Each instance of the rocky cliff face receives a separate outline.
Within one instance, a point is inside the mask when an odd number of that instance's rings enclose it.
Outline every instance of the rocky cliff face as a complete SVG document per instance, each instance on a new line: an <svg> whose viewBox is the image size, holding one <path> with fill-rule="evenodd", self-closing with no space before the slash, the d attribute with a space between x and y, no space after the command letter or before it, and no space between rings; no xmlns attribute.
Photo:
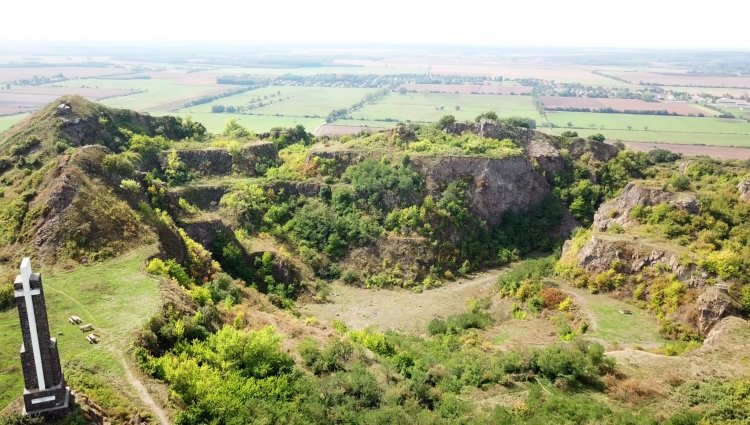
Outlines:
<svg viewBox="0 0 750 425"><path fill-rule="evenodd" d="M626 228L636 223L630 216L632 209L637 206L653 206L666 203L692 214L700 213L700 205L694 194L682 192L669 192L657 189L645 188L630 182L623 190L621 195L602 204L594 217L593 228L598 231L607 231L614 223Z"/></svg>
<svg viewBox="0 0 750 425"><path fill-rule="evenodd" d="M739 305L728 295L726 291L718 287L714 286L706 289L697 300L697 308L699 313L697 326L699 331L704 335L709 333L714 327L718 323L726 317L731 316L738 315L740 311Z"/></svg>
<svg viewBox="0 0 750 425"><path fill-rule="evenodd" d="M665 266L681 281L692 287L702 286L708 276L695 266L680 264L680 253L658 243L632 236L626 235L594 234L576 255L578 266L592 274L597 274L609 269L614 261L620 262L622 270L630 274L635 274L649 266L660 264ZM572 247L567 242L563 251L563 255L567 255Z"/></svg>
<svg viewBox="0 0 750 425"><path fill-rule="evenodd" d="M546 180L536 171L525 157L510 157L501 159L447 156L431 157L420 156L411 158L413 167L426 177L428 192L437 192L451 182L463 179L469 182L470 208L473 214L492 225L499 224L504 213L511 211L525 211L541 203L550 192L550 187Z"/></svg>
<svg viewBox="0 0 750 425"><path fill-rule="evenodd" d="M344 269L356 271L360 276L371 276L380 273L385 273L408 281L419 282L429 274L430 268L434 263L433 252L428 239L420 237L403 237L389 236L381 238L373 245L353 249L343 261Z"/></svg>
<svg viewBox="0 0 750 425"><path fill-rule="evenodd" d="M254 176L258 174L257 165L263 163L277 163L278 155L275 145L269 142L255 142L243 146L237 153L233 154L230 150L221 148L187 149L177 151L178 156L192 172L196 172L206 176L216 176L229 175L236 172L246 175ZM162 167L166 167L166 156L162 160Z"/></svg>

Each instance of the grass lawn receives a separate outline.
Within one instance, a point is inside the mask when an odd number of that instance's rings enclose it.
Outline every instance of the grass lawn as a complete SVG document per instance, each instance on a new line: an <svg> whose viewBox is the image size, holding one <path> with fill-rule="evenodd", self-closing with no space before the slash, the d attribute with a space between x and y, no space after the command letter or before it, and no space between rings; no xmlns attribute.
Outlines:
<svg viewBox="0 0 750 425"><path fill-rule="evenodd" d="M0 116L0 133L1 133L8 129L17 123L25 118L30 114L25 113L23 114L18 114L6 116Z"/></svg>
<svg viewBox="0 0 750 425"><path fill-rule="evenodd" d="M256 132L260 132L267 131L274 127L291 127L301 124L311 133L318 125L326 123L323 118L306 118L268 115L252 115L204 112L205 113L191 113L183 112L171 113L165 112L163 113L153 113L156 115L192 116L193 119L201 123L212 133L222 133L227 121L231 119L236 119L238 123Z"/></svg>
<svg viewBox="0 0 750 425"><path fill-rule="evenodd" d="M612 344L632 347L639 346L650 348L661 346L666 340L659 335L659 324L656 318L649 312L613 298L605 294L591 294L584 289L575 288L556 278L555 283L559 284L562 290L576 294L573 301L592 316L594 323L591 330L586 335L591 337L600 338ZM621 314L620 310L628 310L633 314Z"/></svg>
<svg viewBox="0 0 750 425"><path fill-rule="evenodd" d="M103 100L99 103L112 107L132 109L139 111L157 111L168 107L173 108L172 104L186 101L226 89L217 85L188 85L165 79L84 79L80 80L69 80L53 84L57 86L78 87L92 87L118 89L126 89L145 90L145 92Z"/></svg>
<svg viewBox="0 0 750 425"><path fill-rule="evenodd" d="M157 280L147 275L143 269L145 260L154 251L154 247L137 249L117 259L86 266L79 266L71 271L42 271L51 335L57 338L64 374L72 389L81 389L104 407L109 407L115 410L132 408L131 390L127 384L120 358L130 345L133 333L160 307L160 296ZM22 339L16 307L0 313L0 344L4 349L0 351L0 410L23 393L23 379L20 367L19 351ZM100 336L100 344L90 345L77 327L68 323L68 317L73 314L80 316L84 323L93 323L96 334Z"/></svg>
<svg viewBox="0 0 750 425"><path fill-rule="evenodd" d="M251 110L255 114L293 116L299 117L316 116L324 118L334 109L347 108L377 89L359 88L313 87L281 86L269 86L228 97L219 99L211 103L194 106L182 109L181 112L204 113L210 113L212 105L239 106L245 106L254 99L263 98L262 102L271 104Z"/></svg>
<svg viewBox="0 0 750 425"><path fill-rule="evenodd" d="M351 114L352 119L379 120L390 118L402 121L435 122L445 115L453 115L460 120L472 119L483 112L494 111L501 117L514 116L522 116L534 118L539 124L543 120L534 106L531 96L460 94L426 93L410 93L406 94L392 93L380 99Z"/></svg>

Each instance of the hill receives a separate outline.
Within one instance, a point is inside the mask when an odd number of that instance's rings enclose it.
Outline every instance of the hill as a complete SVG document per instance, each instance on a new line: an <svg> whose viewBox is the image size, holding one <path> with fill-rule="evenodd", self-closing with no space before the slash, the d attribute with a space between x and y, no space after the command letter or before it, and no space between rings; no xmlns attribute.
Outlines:
<svg viewBox="0 0 750 425"><path fill-rule="evenodd" d="M748 165L689 159L661 150L643 154L603 143L603 137L551 136L532 130L524 120L499 121L487 113L468 123L447 116L435 125L407 124L373 134L316 139L302 127L276 128L259 135L230 121L221 135L208 135L199 123L168 117L157 118L98 105L77 97L64 97L2 135L0 145L6 166L0 172L4 195L0 199L0 265L9 277L20 253L29 254L51 272L74 268L85 282L64 288L68 296L100 315L105 306L130 321L126 324L107 323L108 333L139 331L112 346L114 356L137 364L160 404L181 424L236 421L389 423L420 418L429 423L545 423L562 415L573 423L640 422L713 420L722 414L699 400L704 389L725 402L746 382L740 378L718 388L712 380L727 377L708 368L714 359L727 358L737 374L746 371L731 344L747 332L746 316L747 203L741 198ZM138 420L122 411L140 411L154 402L127 401L135 389L80 379L71 383L119 422ZM113 297L92 298L90 293L127 294L127 283L106 271L124 259L142 294L155 295L146 273L160 279L161 297L139 316ZM704 372L661 379L652 391L642 373L682 362ZM11 306L12 290L0 286L0 309ZM86 358L63 364L68 371L86 369ZM63 317L71 307L60 303L51 306L55 317ZM687 396L696 410L680 419ZM697 352L705 335L712 344ZM635 359L625 366L614 359Z"/></svg>

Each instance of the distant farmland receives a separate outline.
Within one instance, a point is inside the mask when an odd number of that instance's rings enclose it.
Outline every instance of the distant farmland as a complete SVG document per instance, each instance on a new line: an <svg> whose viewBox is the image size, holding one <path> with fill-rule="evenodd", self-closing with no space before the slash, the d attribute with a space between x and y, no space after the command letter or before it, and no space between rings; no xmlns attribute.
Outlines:
<svg viewBox="0 0 750 425"><path fill-rule="evenodd" d="M128 71L124 68L118 67L77 67L54 66L50 67L0 67L0 83L6 83L14 81L32 78L33 76L48 77L61 74L67 79L84 78L120 74Z"/></svg>
<svg viewBox="0 0 750 425"><path fill-rule="evenodd" d="M494 84L405 84L400 86L411 92L430 93L444 93L467 94L484 94L507 95L523 95L530 94L533 88L528 86L521 86Z"/></svg>
<svg viewBox="0 0 750 425"><path fill-rule="evenodd" d="M574 130L584 136L595 133L602 133L610 139L635 141L666 142L692 144L706 144L728 146L750 146L750 123L743 119L725 119L721 118L645 115L605 113L556 112L549 112L547 116L549 120L555 127L552 131L558 133L567 130Z"/></svg>
<svg viewBox="0 0 750 425"><path fill-rule="evenodd" d="M640 72L638 71L621 71L617 72L606 72L605 74L626 80L634 84L647 84L671 86L721 87L734 88L750 88L750 76L707 75L700 74L672 73Z"/></svg>
<svg viewBox="0 0 750 425"><path fill-rule="evenodd" d="M209 113L214 105L237 106L255 105L253 109L249 112L254 115L268 115L302 117L320 117L324 118L334 109L348 108L377 89L359 88L315 87L281 86L269 86L219 99L209 103L184 108L180 112ZM261 107L259 102L264 103Z"/></svg>
<svg viewBox="0 0 750 425"><path fill-rule="evenodd" d="M572 109L588 109L593 112L609 109L619 112L631 111L638 112L642 111L657 112L665 111L669 114L688 116L696 116L700 114L708 116L714 116L719 114L717 112L694 104L671 102L648 102L638 99L600 98L576 97L548 96L541 96L541 100L547 110L553 110L564 111Z"/></svg>
<svg viewBox="0 0 750 425"><path fill-rule="evenodd" d="M23 112L31 112L40 108L59 97L68 94L77 94L97 101L108 98L127 95L135 93L135 89L130 90L126 89L110 89L88 88L80 87L74 88L54 86L19 86L21 87L0 91L0 114L13 114Z"/></svg>
<svg viewBox="0 0 750 425"><path fill-rule="evenodd" d="M539 122L543 119L539 114L530 96L492 95L460 94L414 93L401 94L396 93L392 93L350 114L352 119L358 119L374 121L402 121L435 122L445 115L453 115L460 120L474 119L477 115L489 111L494 111L500 116L524 116L533 118Z"/></svg>

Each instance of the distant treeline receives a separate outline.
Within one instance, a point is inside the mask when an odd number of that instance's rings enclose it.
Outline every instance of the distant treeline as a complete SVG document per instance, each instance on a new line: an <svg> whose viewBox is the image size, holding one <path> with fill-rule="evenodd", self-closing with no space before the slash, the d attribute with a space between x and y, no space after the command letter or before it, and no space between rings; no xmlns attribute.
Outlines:
<svg viewBox="0 0 750 425"><path fill-rule="evenodd" d="M263 80L251 74L217 76L217 83L221 84L242 85L249 85L262 84L284 86L342 87L351 88L377 88L389 86L395 86L408 83L425 84L480 84L490 81L503 81L502 77L489 78L476 76L429 76L425 74L399 74L389 75L367 74L341 74L327 73L329 74L303 75L284 74L272 80Z"/></svg>
<svg viewBox="0 0 750 425"><path fill-rule="evenodd" d="M348 108L344 108L331 111L326 118L326 123L331 123L339 119L345 118L349 113L357 110L369 103L386 95L392 91L397 84L394 84L390 86L366 95L359 101Z"/></svg>
<svg viewBox="0 0 750 425"><path fill-rule="evenodd" d="M183 107L188 107L203 104L209 103L218 99L242 93L258 88L257 86L245 86L226 90L216 94L204 96L190 101L185 103Z"/></svg>
<svg viewBox="0 0 750 425"><path fill-rule="evenodd" d="M49 76L40 76L34 75L33 77L26 79L15 80L10 83L16 85L30 85L35 86L44 84L60 82L68 79L61 73L55 75Z"/></svg>

